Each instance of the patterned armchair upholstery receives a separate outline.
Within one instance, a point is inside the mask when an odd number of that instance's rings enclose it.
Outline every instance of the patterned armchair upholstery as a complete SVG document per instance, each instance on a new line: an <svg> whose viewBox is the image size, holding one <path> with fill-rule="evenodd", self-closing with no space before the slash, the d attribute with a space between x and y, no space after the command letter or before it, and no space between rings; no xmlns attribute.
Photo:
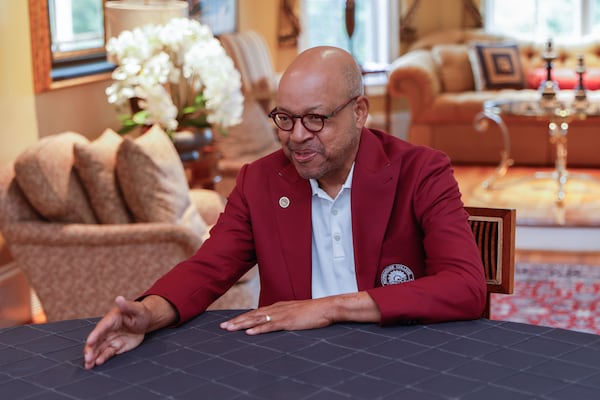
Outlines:
<svg viewBox="0 0 600 400"><path fill-rule="evenodd" d="M137 139L125 139L108 130L93 142L76 133L64 133L44 138L18 156L14 163L0 169L0 227L16 266L24 272L40 300L48 321L97 316L103 315L112 305L117 294L135 298L178 262L192 255L208 235L208 228L215 222L224 205L223 198L217 192L204 189L188 189L185 173L173 144L159 128L154 128ZM257 305L257 294L253 284L257 274L254 269L211 307L214 308L251 308Z"/></svg>
<svg viewBox="0 0 600 400"><path fill-rule="evenodd" d="M277 89L277 78L268 46L263 37L257 32L250 30L242 32L229 33L219 36L219 39L228 54L232 59L236 68L240 73L242 81L242 91L245 97L250 97L260 103L266 113L270 112Z"/></svg>
<svg viewBox="0 0 600 400"><path fill-rule="evenodd" d="M489 319L491 293L512 294L514 281L514 254L515 244L516 210L508 209L473 207L464 207L469 214L469 221L482 258L487 285L487 300L483 316Z"/></svg>

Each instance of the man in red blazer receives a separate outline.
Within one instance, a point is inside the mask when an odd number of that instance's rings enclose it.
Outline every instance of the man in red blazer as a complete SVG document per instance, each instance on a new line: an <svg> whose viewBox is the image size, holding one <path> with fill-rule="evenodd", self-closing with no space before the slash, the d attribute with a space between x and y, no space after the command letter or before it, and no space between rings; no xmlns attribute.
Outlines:
<svg viewBox="0 0 600 400"><path fill-rule="evenodd" d="M447 156L429 148L415 146L384 133L364 127L368 113L368 100L363 94L361 71L349 53L334 47L316 47L301 53L285 72L279 86L277 106L270 114L278 128L282 149L243 168L222 214L205 242L193 257L181 263L155 283L138 302L117 297L115 306L98 324L88 337L84 352L86 369L101 364L109 358L139 345L147 332L166 326L181 323L201 313L255 264L259 265L261 288L259 307L220 324L226 330L245 330L248 334L322 327L341 321L371 322L383 324L471 319L481 316L485 301L485 281L480 258Z"/></svg>

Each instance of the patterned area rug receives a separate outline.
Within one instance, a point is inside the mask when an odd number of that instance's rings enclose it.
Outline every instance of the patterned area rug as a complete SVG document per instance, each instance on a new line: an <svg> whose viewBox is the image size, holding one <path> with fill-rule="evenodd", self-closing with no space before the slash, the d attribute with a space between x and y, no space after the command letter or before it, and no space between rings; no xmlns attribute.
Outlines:
<svg viewBox="0 0 600 400"><path fill-rule="evenodd" d="M540 264L518 263L515 269L515 282L513 295L492 294L491 305L491 319L506 320L600 334L600 266L556 264Z"/></svg>

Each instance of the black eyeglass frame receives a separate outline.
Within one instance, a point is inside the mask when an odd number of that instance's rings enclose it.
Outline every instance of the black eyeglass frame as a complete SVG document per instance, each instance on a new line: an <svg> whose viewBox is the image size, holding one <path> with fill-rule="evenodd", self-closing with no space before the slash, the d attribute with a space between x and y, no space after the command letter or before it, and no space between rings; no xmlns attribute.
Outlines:
<svg viewBox="0 0 600 400"><path fill-rule="evenodd" d="M296 119L299 119L305 129L312 133L317 133L322 131L325 125L325 121L333 118L336 114L340 112L351 103L356 100L361 96L359 95L351 98L345 103L336 108L330 113L325 115L316 113L308 113L301 115L297 115L291 114L287 112L277 110L277 107L272 110L268 115L279 129L289 132L294 130ZM317 130L309 128L306 124L304 118L309 117L320 119L321 123L321 127ZM286 129L280 126L277 121L277 115L284 115L290 118L292 124L290 128Z"/></svg>

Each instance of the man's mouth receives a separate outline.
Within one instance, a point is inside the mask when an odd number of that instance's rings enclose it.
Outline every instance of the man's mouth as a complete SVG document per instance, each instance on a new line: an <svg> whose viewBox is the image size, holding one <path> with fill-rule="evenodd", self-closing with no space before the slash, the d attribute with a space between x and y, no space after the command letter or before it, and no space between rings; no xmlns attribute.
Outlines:
<svg viewBox="0 0 600 400"><path fill-rule="evenodd" d="M298 162L302 163L307 162L313 159L318 153L314 151L308 150L297 150L292 152L294 159Z"/></svg>

